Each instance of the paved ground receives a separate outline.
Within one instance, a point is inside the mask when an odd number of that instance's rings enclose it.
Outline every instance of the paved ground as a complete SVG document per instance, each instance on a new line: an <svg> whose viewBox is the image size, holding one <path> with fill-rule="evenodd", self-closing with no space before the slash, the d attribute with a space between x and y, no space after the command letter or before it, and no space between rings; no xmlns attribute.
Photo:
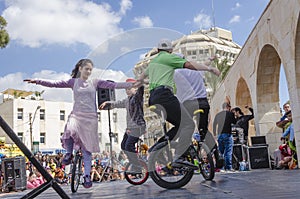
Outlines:
<svg viewBox="0 0 300 199"><path fill-rule="evenodd" d="M176 198L197 198L210 199L214 198L218 199L223 198L234 199L241 198L252 199L296 198L300 196L300 170L281 170L257 169L252 171L229 173L216 173L215 179L212 181L204 181L201 175L194 175L191 182L183 188L175 190L167 190L159 187L149 178L145 184L138 186L129 185L126 180L122 181L118 181L101 183L94 183L92 189L85 189L81 186L78 191L78 193L72 194L69 186L62 186L66 193L72 198L86 199L91 198L99 199L106 198L112 198L116 199L125 198L136 199L134 198L145 199L160 199L173 197ZM37 197L39 199L53 199L60 198L53 188L51 187ZM13 199L20 198L30 191L26 190L22 192L0 193L0 198Z"/></svg>

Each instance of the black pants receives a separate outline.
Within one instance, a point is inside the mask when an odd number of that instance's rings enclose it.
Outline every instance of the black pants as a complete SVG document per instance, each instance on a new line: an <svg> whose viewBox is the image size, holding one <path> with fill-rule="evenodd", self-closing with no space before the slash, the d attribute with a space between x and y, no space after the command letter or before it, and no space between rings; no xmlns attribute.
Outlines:
<svg viewBox="0 0 300 199"><path fill-rule="evenodd" d="M167 117L166 120L174 126L166 133L170 140L176 139L178 136L179 138L180 147L176 148L175 157L173 158L177 158L184 153L189 146L191 142L192 135L194 131L194 124L192 119L185 108L181 105L177 98L169 89L165 88L161 88L150 91L149 106L154 105L159 105L163 107ZM166 139L164 136L157 141L160 142Z"/></svg>
<svg viewBox="0 0 300 199"><path fill-rule="evenodd" d="M129 162L135 165L139 165L138 158L135 147L135 144L138 142L139 138L139 137L128 135L126 132L123 137L123 139L121 143L121 149L124 151L128 158Z"/></svg>
<svg viewBox="0 0 300 199"><path fill-rule="evenodd" d="M193 100L188 100L183 103L184 106L187 110L191 117L193 117L193 114L195 110L199 109L203 109L204 113L200 113L197 117L198 130L201 136L201 139L205 139L206 134L208 130L208 119L210 108L210 106L207 99L205 98L201 99Z"/></svg>

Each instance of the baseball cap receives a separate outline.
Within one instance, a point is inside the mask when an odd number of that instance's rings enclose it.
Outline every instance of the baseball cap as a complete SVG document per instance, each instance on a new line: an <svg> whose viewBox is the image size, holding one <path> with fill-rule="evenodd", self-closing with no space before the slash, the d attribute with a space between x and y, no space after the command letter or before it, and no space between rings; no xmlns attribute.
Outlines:
<svg viewBox="0 0 300 199"><path fill-rule="evenodd" d="M136 80L132 78L128 78L126 81L126 82L130 82L135 83L136 81Z"/></svg>
<svg viewBox="0 0 300 199"><path fill-rule="evenodd" d="M162 39L158 44L157 48L163 50L169 50L173 49L171 41L167 39Z"/></svg>

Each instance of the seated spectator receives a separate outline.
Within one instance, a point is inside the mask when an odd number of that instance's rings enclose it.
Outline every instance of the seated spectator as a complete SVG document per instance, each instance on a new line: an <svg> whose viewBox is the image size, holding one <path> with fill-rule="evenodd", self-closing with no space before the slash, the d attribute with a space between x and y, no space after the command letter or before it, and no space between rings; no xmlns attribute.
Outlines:
<svg viewBox="0 0 300 199"><path fill-rule="evenodd" d="M36 170L35 172L37 181L39 181L39 184L43 184L45 181L45 180L39 171Z"/></svg>
<svg viewBox="0 0 300 199"><path fill-rule="evenodd" d="M55 175L55 173L57 166L53 158L51 158L49 164L48 165L50 168L53 175Z"/></svg>
<svg viewBox="0 0 300 199"><path fill-rule="evenodd" d="M94 181L98 181L96 182L100 181L101 176L100 175L100 174L97 170L95 165L92 165L91 172L91 180Z"/></svg>
<svg viewBox="0 0 300 199"><path fill-rule="evenodd" d="M292 160L292 152L289 147L286 143L286 139L285 138L281 138L282 143L283 142L274 152L274 165L275 169L287 169L288 167L289 162Z"/></svg>
<svg viewBox="0 0 300 199"><path fill-rule="evenodd" d="M143 160L147 160L148 152L149 147L148 146L147 144L141 144L141 148L142 158Z"/></svg>
<svg viewBox="0 0 300 199"><path fill-rule="evenodd" d="M277 127L282 128L284 132L284 130L288 127L289 120L288 122L287 116L291 110L289 102L286 102L283 106L284 112L285 112L283 116L282 116L278 122L276 122Z"/></svg>
<svg viewBox="0 0 300 199"><path fill-rule="evenodd" d="M37 178L34 172L30 172L29 176L27 180L27 186L26 184L27 189L33 189L39 187L41 185L39 180L37 180Z"/></svg>
<svg viewBox="0 0 300 199"><path fill-rule="evenodd" d="M57 167L55 170L54 178L58 183L63 184L65 181L65 176L64 172L61 168Z"/></svg>
<svg viewBox="0 0 300 199"><path fill-rule="evenodd" d="M294 132L294 126L292 122L292 113L290 110L287 115L287 118L290 124L283 133L282 136L283 138L287 138L287 144L290 149L291 149L292 153L292 161L289 166L290 169L292 169L296 168L297 164L297 152L295 143Z"/></svg>
<svg viewBox="0 0 300 199"><path fill-rule="evenodd" d="M45 155L44 154L41 158L41 161L40 162L45 169L47 167L49 163L48 164L47 159Z"/></svg>
<svg viewBox="0 0 300 199"><path fill-rule="evenodd" d="M46 169L49 174L54 178L55 174L56 173L52 172L50 167L48 166L47 165Z"/></svg>

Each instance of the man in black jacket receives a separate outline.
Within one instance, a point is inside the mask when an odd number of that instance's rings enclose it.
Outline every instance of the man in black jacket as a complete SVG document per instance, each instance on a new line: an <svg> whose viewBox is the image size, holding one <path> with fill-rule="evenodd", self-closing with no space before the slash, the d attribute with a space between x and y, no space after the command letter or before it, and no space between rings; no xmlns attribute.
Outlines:
<svg viewBox="0 0 300 199"><path fill-rule="evenodd" d="M243 129L245 145L246 144L248 143L248 135L249 125L249 121L254 118L254 115L253 108L249 107L250 106L245 106L245 108L248 108L251 113L250 115L244 115L244 114L240 108L238 107L233 108L232 111L234 114L237 120L236 125L242 128Z"/></svg>

